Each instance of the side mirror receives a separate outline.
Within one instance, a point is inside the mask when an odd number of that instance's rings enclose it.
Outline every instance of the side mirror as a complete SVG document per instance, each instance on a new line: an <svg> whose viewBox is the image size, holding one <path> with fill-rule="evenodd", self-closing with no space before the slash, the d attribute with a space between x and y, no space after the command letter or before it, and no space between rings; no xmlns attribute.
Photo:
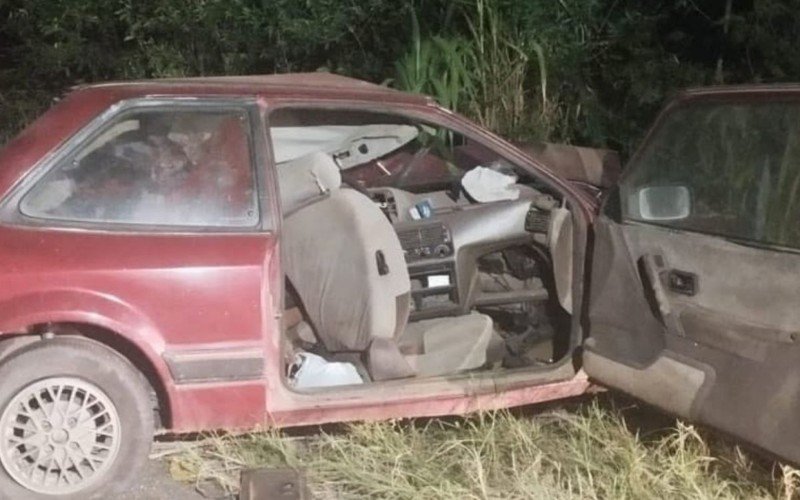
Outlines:
<svg viewBox="0 0 800 500"><path fill-rule="evenodd" d="M666 185L664 186L649 186L641 188L638 192L637 196L640 215L643 220L660 221L676 220L683 219L689 216L691 211L691 196L688 188L680 185Z"/></svg>

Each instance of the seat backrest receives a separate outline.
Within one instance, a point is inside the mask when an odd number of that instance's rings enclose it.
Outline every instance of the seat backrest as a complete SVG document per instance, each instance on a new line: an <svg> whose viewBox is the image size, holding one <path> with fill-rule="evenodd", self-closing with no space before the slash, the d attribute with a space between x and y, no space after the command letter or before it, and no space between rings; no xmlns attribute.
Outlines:
<svg viewBox="0 0 800 500"><path fill-rule="evenodd" d="M285 216L308 204L318 201L326 195L340 188L342 180L340 170L331 156L323 153L319 152L309 154L278 165L277 170L282 211Z"/></svg>
<svg viewBox="0 0 800 500"><path fill-rule="evenodd" d="M367 351L374 339L387 339L392 343L405 328L409 310L410 281L402 249L394 229L381 210L366 196L352 189L333 189L326 196L312 203L304 203L284 217L282 237L284 271L297 292L321 342L329 352ZM282 202L297 206L305 187L289 193L290 186L281 184Z"/></svg>

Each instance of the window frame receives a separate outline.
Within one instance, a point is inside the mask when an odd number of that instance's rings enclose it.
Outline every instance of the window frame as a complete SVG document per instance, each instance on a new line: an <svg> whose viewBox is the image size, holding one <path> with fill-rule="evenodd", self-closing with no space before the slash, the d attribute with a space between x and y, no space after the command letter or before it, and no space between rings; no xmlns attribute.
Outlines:
<svg viewBox="0 0 800 500"><path fill-rule="evenodd" d="M782 102L800 104L800 98L795 96L777 95L713 95L699 96L688 95L678 97L664 108L646 134L640 145L627 162L617 183L607 194L602 201L599 213L623 225L653 227L680 234L695 235L717 238L739 245L771 251L786 253L800 254L800 246L796 247L747 238L715 231L707 231L674 225L667 221L654 221L639 219L627 216L623 198L623 188L639 165L642 157L652 145L655 139L675 112L698 105L711 104L760 104ZM686 186L692 191L692 186Z"/></svg>
<svg viewBox="0 0 800 500"><path fill-rule="evenodd" d="M267 160L264 125L261 119L257 99L249 96L199 97L170 97L135 98L119 101L101 113L37 164L18 183L0 204L0 218L6 223L17 226L114 233L195 234L215 233L220 234L248 234L274 230L275 226L268 199L269 193L265 179ZM223 111L243 113L246 118L249 153L252 171L256 220L251 226L236 226L189 224L163 224L105 221L96 221L28 215L21 210L22 199L35 188L48 174L68 161L108 130L109 125L119 118L136 111L156 112L160 110L199 112L206 111L218 112Z"/></svg>

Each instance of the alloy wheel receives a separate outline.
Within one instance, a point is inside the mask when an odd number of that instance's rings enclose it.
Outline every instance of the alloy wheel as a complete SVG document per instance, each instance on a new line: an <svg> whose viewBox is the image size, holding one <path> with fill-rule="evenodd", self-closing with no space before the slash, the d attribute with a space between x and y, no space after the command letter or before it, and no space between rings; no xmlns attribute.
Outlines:
<svg viewBox="0 0 800 500"><path fill-rule="evenodd" d="M100 479L114 462L119 450L121 439L120 419L115 405L99 387L84 380L72 377L52 377L29 384L16 394L0 413L0 463L11 478L28 490L45 494L63 495L79 491L90 486Z"/></svg>

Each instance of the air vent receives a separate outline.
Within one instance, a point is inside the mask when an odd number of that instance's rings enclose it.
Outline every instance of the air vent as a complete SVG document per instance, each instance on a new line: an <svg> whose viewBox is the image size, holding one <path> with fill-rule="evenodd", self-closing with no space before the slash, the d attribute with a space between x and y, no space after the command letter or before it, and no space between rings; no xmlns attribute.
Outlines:
<svg viewBox="0 0 800 500"><path fill-rule="evenodd" d="M525 225L525 229L531 232L548 234L549 229L549 224L550 216L549 212L542 211L538 209L531 207L526 216Z"/></svg>
<svg viewBox="0 0 800 500"><path fill-rule="evenodd" d="M446 227L439 223L435 223L398 231L398 236L405 254L407 260L412 261L420 259L437 258L443 258L452 255L452 246L450 240L450 234Z"/></svg>
<svg viewBox="0 0 800 500"><path fill-rule="evenodd" d="M446 227L440 224L434 224L412 229L401 230L398 234L402 248L411 249L421 247L434 247L439 244L445 243L449 241L449 237Z"/></svg>

